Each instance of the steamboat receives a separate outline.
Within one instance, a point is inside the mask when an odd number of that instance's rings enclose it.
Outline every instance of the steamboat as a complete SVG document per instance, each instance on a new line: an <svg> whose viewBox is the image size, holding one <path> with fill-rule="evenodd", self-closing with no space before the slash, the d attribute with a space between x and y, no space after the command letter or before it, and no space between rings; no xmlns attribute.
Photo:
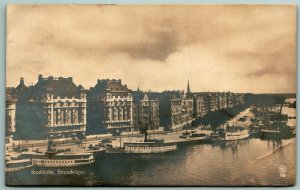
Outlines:
<svg viewBox="0 0 300 190"><path fill-rule="evenodd" d="M227 128L219 131L219 136L220 140L231 141L245 139L249 137L249 131L243 127L229 127Z"/></svg>
<svg viewBox="0 0 300 190"><path fill-rule="evenodd" d="M153 139L145 142L125 142L124 145L124 153L159 153L175 151L177 148L177 144L175 143L167 143L163 141L165 140L157 140Z"/></svg>
<svg viewBox="0 0 300 190"><path fill-rule="evenodd" d="M51 155L50 155L46 153L45 155L34 155L32 158L32 163L34 166L47 167L72 167L79 166L90 165L95 162L95 161L94 157L92 153L76 153L78 154L70 153L62 153Z"/></svg>
<svg viewBox="0 0 300 190"><path fill-rule="evenodd" d="M228 124L224 127L220 129L218 135L219 135L219 139L223 141L231 141L244 139L248 138L250 134L249 135L249 130L244 127L240 126L237 126L237 119L236 121L236 125L229 126L229 124Z"/></svg>

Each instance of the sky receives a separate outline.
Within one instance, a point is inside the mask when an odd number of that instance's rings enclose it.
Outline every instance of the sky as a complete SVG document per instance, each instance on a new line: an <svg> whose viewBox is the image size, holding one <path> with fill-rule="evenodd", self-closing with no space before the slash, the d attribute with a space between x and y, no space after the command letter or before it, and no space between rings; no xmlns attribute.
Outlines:
<svg viewBox="0 0 300 190"><path fill-rule="evenodd" d="M20 77L24 77L26 85L35 84L38 79L38 75L60 77L72 77L76 85L82 84L87 89L96 85L98 79L122 79L122 83L127 85L132 90L139 88L143 90L161 91L166 90L185 90L189 79L191 90L195 92L222 91L261 93L296 93L296 6L292 5L8 5L7 10L7 36L6 65L7 87L16 87L19 83Z"/></svg>

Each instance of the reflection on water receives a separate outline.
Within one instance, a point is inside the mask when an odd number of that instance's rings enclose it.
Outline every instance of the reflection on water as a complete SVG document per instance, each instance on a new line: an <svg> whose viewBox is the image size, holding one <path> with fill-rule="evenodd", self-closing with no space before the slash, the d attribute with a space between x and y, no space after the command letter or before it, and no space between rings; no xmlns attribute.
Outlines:
<svg viewBox="0 0 300 190"><path fill-rule="evenodd" d="M21 174L16 174L9 176L16 178L21 181L26 179L26 183L47 184L51 185L60 184L99 185L151 186L159 186L163 185L172 186L207 186L232 185L236 186L245 185L286 185L293 184L295 180L295 138L276 141L256 139L250 139L223 143L205 144L197 144L185 146L180 146L176 152L160 154L139 155L131 154L100 154L96 156L96 163L86 169L86 176L56 176L42 175L34 176L30 175L30 171L25 171ZM286 177L280 177L278 170L279 165L285 165L287 168Z"/></svg>
<svg viewBox="0 0 300 190"><path fill-rule="evenodd" d="M221 143L217 146L202 144L182 147L175 153L148 155L144 156L140 155L110 155L100 156L97 160L96 171L97 169L97 176L101 176L105 184L132 185L205 185L205 186L212 185L285 185L293 183L295 179L295 139L276 141L263 141L259 139L250 139L241 141ZM287 178L280 178L277 168L282 164L286 165L288 169Z"/></svg>

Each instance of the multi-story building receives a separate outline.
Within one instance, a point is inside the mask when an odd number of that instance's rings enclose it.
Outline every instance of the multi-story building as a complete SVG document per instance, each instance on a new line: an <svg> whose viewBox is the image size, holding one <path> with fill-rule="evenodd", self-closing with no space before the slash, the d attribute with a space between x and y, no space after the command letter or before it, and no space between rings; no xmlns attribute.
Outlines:
<svg viewBox="0 0 300 190"><path fill-rule="evenodd" d="M122 131L129 131L133 129L133 104L132 91L127 88L127 85L123 85L120 80L114 80L105 79L103 80L98 80L95 87L91 88L88 97L88 133L93 134L109 132L114 133L118 133Z"/></svg>
<svg viewBox="0 0 300 190"><path fill-rule="evenodd" d="M160 98L160 121L161 125L165 127L166 129L177 128L181 127L186 124L191 122L193 118L193 101L192 97L186 96L183 92L179 91L166 91L161 93Z"/></svg>
<svg viewBox="0 0 300 190"><path fill-rule="evenodd" d="M191 122L193 119L193 99L185 94L184 94L181 99L182 99L181 104L182 109L181 107L181 109L182 121L187 122Z"/></svg>
<svg viewBox="0 0 300 190"><path fill-rule="evenodd" d="M182 124L183 120L182 119L182 102L181 98L174 98L170 100L171 102L170 108L171 112L171 129L174 126Z"/></svg>
<svg viewBox="0 0 300 190"><path fill-rule="evenodd" d="M237 93L234 95L234 99L233 102L234 106L238 106L239 105L244 104L244 94Z"/></svg>
<svg viewBox="0 0 300 190"><path fill-rule="evenodd" d="M231 92L227 92L226 94L226 98L227 108L233 108L234 107L233 98L233 94Z"/></svg>
<svg viewBox="0 0 300 190"><path fill-rule="evenodd" d="M43 78L43 76L39 75L37 83L33 86L31 86L21 92L18 92L17 96L18 100L16 106L16 122L17 130L16 134L19 139L42 139L49 138L72 137L77 137L81 138L85 135L86 127L86 91L80 86L75 85L71 77L67 78L59 77L58 79L51 76L47 78ZM19 87L24 81L22 78Z"/></svg>
<svg viewBox="0 0 300 190"><path fill-rule="evenodd" d="M159 101L156 99L154 99L150 100L147 95L148 94L145 94L143 99L139 101L139 122L141 126L152 130L157 129L158 129L159 125Z"/></svg>
<svg viewBox="0 0 300 190"><path fill-rule="evenodd" d="M193 99L194 111L194 116L197 117L202 117L207 113L207 109L206 108L204 96L195 94Z"/></svg>
<svg viewBox="0 0 300 190"><path fill-rule="evenodd" d="M9 91L10 95L11 95L15 97L16 97L20 94L21 94L26 91L28 90L28 88L25 84L24 78L22 77L21 76L19 85L15 88L10 89L10 93Z"/></svg>
<svg viewBox="0 0 300 190"><path fill-rule="evenodd" d="M218 110L222 110L227 108L227 100L226 93L222 92L224 93L220 93L216 94L218 95Z"/></svg>
<svg viewBox="0 0 300 190"><path fill-rule="evenodd" d="M13 98L12 95L8 94L6 94L6 143L8 144L13 142L13 135L16 130L16 99Z"/></svg>
<svg viewBox="0 0 300 190"><path fill-rule="evenodd" d="M159 112L159 117L160 125L164 127L164 128L168 130L169 129L173 126L178 124L181 123L181 92L179 91L165 91L159 94L159 103L160 107Z"/></svg>
<svg viewBox="0 0 300 190"><path fill-rule="evenodd" d="M204 97L205 99L206 106L208 111L217 111L218 109L218 95L217 97L216 93L209 93Z"/></svg>

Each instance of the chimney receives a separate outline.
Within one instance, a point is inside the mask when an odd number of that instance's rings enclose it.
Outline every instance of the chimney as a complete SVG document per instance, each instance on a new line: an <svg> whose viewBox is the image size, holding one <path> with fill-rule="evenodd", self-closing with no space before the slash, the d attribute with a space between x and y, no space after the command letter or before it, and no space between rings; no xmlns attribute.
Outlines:
<svg viewBox="0 0 300 190"><path fill-rule="evenodd" d="M41 73L38 77L38 82L42 81L43 77L43 75Z"/></svg>
<svg viewBox="0 0 300 190"><path fill-rule="evenodd" d="M23 84L24 86L24 78L22 76L20 79L20 84Z"/></svg>

